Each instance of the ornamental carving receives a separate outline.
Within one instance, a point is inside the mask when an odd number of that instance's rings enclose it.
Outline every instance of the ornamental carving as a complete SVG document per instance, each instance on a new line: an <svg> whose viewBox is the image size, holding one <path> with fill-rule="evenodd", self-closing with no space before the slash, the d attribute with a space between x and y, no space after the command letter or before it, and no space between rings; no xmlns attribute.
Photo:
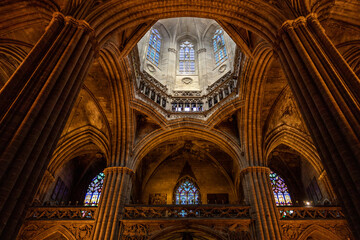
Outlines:
<svg viewBox="0 0 360 240"><path fill-rule="evenodd" d="M305 222L300 224L296 223L285 223L286 221L285 219L281 225L282 235L284 240L290 240L297 239L302 236L310 237L313 232L319 232L329 235L329 233L333 233L341 239L348 239L346 240L354 239L351 234L346 222L345 221L341 222L341 221L335 223L331 222L332 223L326 222L317 224L313 224L310 222Z"/></svg>
<svg viewBox="0 0 360 240"><path fill-rule="evenodd" d="M124 225L123 236L128 238L125 239L135 239L131 237L144 237L148 236L148 232L149 226L145 224L134 224L130 225ZM146 238L142 238L140 239L144 239ZM139 238L134 238L137 239Z"/></svg>
<svg viewBox="0 0 360 240"><path fill-rule="evenodd" d="M221 66L218 70L221 74L222 73L226 70L227 66L227 64L226 66L225 64Z"/></svg>
<svg viewBox="0 0 360 240"><path fill-rule="evenodd" d="M155 67L150 64L147 64L147 67L150 72L155 72L156 71Z"/></svg>
<svg viewBox="0 0 360 240"><path fill-rule="evenodd" d="M89 224L80 224L82 225L74 224L67 225L63 226L70 231L75 237L78 240L85 240L90 239L93 227L93 225Z"/></svg>
<svg viewBox="0 0 360 240"><path fill-rule="evenodd" d="M278 127L284 125L292 127L297 129L307 134L307 130L302 120L301 115L294 100L294 98L289 88L283 90L284 91L277 101L276 105L274 107L273 114L269 117L268 126L268 132L269 132Z"/></svg>
<svg viewBox="0 0 360 240"><path fill-rule="evenodd" d="M165 193L154 193L149 195L149 204L152 205L165 205L167 202L167 194Z"/></svg>
<svg viewBox="0 0 360 240"><path fill-rule="evenodd" d="M186 77L187 78L183 78L182 81L184 84L189 84L193 81L192 78Z"/></svg>

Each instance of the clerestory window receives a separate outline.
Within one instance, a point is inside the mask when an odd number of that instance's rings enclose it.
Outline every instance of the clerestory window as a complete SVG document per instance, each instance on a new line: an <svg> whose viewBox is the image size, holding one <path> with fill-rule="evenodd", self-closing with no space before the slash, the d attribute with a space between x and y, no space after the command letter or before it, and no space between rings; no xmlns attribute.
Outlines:
<svg viewBox="0 0 360 240"><path fill-rule="evenodd" d="M188 41L185 41L180 44L179 57L179 73L182 74L195 74L195 54L194 45L192 42Z"/></svg>
<svg viewBox="0 0 360 240"><path fill-rule="evenodd" d="M215 33L212 39L213 41L213 47L215 58L215 64L218 65L222 62L227 59L227 53L225 45L224 34L223 30L219 29L215 32Z"/></svg>
<svg viewBox="0 0 360 240"><path fill-rule="evenodd" d="M158 66L160 58L161 41L161 37L159 31L156 29L152 29L151 31L148 49L147 54L147 59L153 63L157 66Z"/></svg>

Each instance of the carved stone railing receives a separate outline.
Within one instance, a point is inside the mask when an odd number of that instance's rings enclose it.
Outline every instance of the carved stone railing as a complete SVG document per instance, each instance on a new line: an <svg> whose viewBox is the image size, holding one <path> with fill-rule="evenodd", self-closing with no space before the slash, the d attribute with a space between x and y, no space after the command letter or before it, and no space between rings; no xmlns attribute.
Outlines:
<svg viewBox="0 0 360 240"><path fill-rule="evenodd" d="M129 205L125 207L123 219L129 220L142 219L147 219L182 218L210 218L214 219L218 218L237 219L246 219L250 218L249 210L250 208L249 206L221 205L163 205L159 206Z"/></svg>
<svg viewBox="0 0 360 240"><path fill-rule="evenodd" d="M97 207L75 206L71 206L73 207L33 207L29 208L29 209L26 216L26 220L93 220Z"/></svg>
<svg viewBox="0 0 360 240"><path fill-rule="evenodd" d="M238 93L237 89L239 76L242 75L242 68L245 61L245 55L238 50L236 56L235 67L233 71L229 71L206 89L206 93L202 91L174 91L169 93L168 88L145 71L140 71L140 62L137 49L136 47L129 56L129 58L134 70L134 85L136 89L136 97L159 108L164 115L169 118L177 118L176 115L183 114L195 114L203 117L208 115L215 106L225 103L225 99L229 100L235 98Z"/></svg>
<svg viewBox="0 0 360 240"><path fill-rule="evenodd" d="M278 209L280 213L280 219L283 220L299 220L320 219L345 219L344 213L343 213L341 208L339 207L278 207Z"/></svg>

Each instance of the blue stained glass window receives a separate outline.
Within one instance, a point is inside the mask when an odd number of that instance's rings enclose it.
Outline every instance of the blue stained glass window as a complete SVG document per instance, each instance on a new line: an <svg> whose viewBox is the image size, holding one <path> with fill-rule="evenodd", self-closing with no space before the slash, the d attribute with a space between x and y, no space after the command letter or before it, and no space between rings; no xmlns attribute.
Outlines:
<svg viewBox="0 0 360 240"><path fill-rule="evenodd" d="M198 188L195 182L190 179L189 177L185 177L179 182L175 188L174 194L175 204L185 205L188 204L200 204L200 193Z"/></svg>
<svg viewBox="0 0 360 240"><path fill-rule="evenodd" d="M84 203L85 206L96 206L98 205L105 176L104 173L100 172L95 178L94 177L88 187L85 198Z"/></svg>
<svg viewBox="0 0 360 240"><path fill-rule="evenodd" d="M161 37L159 31L156 29L152 29L151 31L148 49L147 54L147 59L158 66L160 57L161 41Z"/></svg>
<svg viewBox="0 0 360 240"><path fill-rule="evenodd" d="M194 46L191 42L187 41L185 41L180 44L179 59L179 72L183 74L194 74L195 72L195 53Z"/></svg>
<svg viewBox="0 0 360 240"><path fill-rule="evenodd" d="M213 39L213 46L215 57L215 61L216 65L218 65L226 59L227 59L227 54L225 45L224 34L223 30L219 29L215 32Z"/></svg>
<svg viewBox="0 0 360 240"><path fill-rule="evenodd" d="M270 174L270 179L276 204L278 206L290 206L292 205L292 201L286 184L285 185L285 181L276 173L271 171Z"/></svg>

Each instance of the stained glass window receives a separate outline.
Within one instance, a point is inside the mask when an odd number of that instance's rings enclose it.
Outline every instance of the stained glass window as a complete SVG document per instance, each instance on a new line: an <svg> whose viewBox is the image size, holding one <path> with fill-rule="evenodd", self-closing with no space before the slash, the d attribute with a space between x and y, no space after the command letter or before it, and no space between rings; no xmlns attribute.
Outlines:
<svg viewBox="0 0 360 240"><path fill-rule="evenodd" d="M179 59L179 72L182 74L194 74L195 72L195 55L194 44L188 41L185 41L180 44Z"/></svg>
<svg viewBox="0 0 360 240"><path fill-rule="evenodd" d="M215 56L215 61L216 65L218 65L226 59L227 59L227 55L224 38L224 34L223 30L219 29L215 32L213 39L213 48Z"/></svg>
<svg viewBox="0 0 360 240"><path fill-rule="evenodd" d="M276 173L271 171L270 174L270 179L274 195L275 201L277 206L291 206L292 204L291 198L286 184L285 185L285 181Z"/></svg>
<svg viewBox="0 0 360 240"><path fill-rule="evenodd" d="M200 195L199 190L195 182L190 179L189 177L185 177L179 182L175 188L174 196L175 200L175 204L185 205L188 204L200 204Z"/></svg>
<svg viewBox="0 0 360 240"><path fill-rule="evenodd" d="M101 172L94 178L92 180L88 187L85 198L84 203L85 206L97 206L99 202L100 197L104 179L105 175Z"/></svg>
<svg viewBox="0 0 360 240"><path fill-rule="evenodd" d="M147 59L152 62L158 66L160 57L161 41L161 37L160 34L157 29L152 29L151 31L148 49L147 54Z"/></svg>

